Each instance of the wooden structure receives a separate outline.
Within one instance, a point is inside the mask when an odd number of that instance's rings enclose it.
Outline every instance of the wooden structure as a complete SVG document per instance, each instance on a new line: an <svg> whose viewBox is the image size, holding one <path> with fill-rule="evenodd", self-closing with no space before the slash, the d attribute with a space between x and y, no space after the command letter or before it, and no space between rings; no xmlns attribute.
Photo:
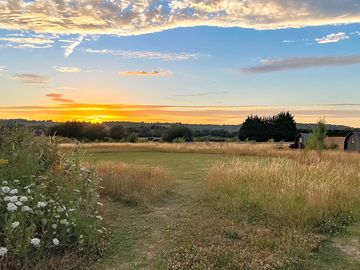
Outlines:
<svg viewBox="0 0 360 270"><path fill-rule="evenodd" d="M344 144L344 150L347 151L360 152L360 132L352 132L346 136Z"/></svg>
<svg viewBox="0 0 360 270"><path fill-rule="evenodd" d="M294 148L297 149L304 149L308 140L309 139L311 134L309 133L302 133L298 134L295 140Z"/></svg>

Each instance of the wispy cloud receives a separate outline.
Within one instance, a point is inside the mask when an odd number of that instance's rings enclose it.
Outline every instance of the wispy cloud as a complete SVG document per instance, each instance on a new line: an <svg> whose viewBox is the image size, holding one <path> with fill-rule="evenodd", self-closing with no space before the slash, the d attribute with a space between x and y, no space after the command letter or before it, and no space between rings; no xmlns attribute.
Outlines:
<svg viewBox="0 0 360 270"><path fill-rule="evenodd" d="M335 43L339 42L340 41L349 39L349 37L346 33L342 32L338 32L340 33L335 33L327 35L324 37L320 38L316 38L315 41L320 44Z"/></svg>
<svg viewBox="0 0 360 270"><path fill-rule="evenodd" d="M249 67L244 67L237 70L241 72L249 74L256 74L273 72L290 70L311 68L330 67L339 66L360 64L360 55L351 55L347 56L337 56L315 57L300 57L288 58L277 60L269 60L263 61L260 65Z"/></svg>
<svg viewBox="0 0 360 270"><path fill-rule="evenodd" d="M50 48L53 46L54 42L54 36L52 35L34 34L28 34L26 37L24 34L20 34L14 33L16 34L9 34L5 36L7 37L0 37L0 43L1 41L0 47L6 48L25 49L41 49Z"/></svg>
<svg viewBox="0 0 360 270"><path fill-rule="evenodd" d="M126 76L161 76L170 76L173 74L172 71L166 70L155 70L151 71L123 71L119 72L119 75Z"/></svg>
<svg viewBox="0 0 360 270"><path fill-rule="evenodd" d="M70 99L64 98L64 95L63 94L55 93L50 93L45 95L50 98L54 101L64 103L73 103L74 101Z"/></svg>
<svg viewBox="0 0 360 270"><path fill-rule="evenodd" d="M81 35L79 37L75 39L70 41L68 45L65 45L61 47L65 49L64 56L66 58L68 58L72 53L73 55L74 50L81 44L84 39L84 37L85 36Z"/></svg>
<svg viewBox="0 0 360 270"><path fill-rule="evenodd" d="M23 83L28 84L41 84L46 83L49 81L49 77L44 76L35 74L31 74L22 73L18 74L14 74L10 75L15 79L18 80Z"/></svg>
<svg viewBox="0 0 360 270"><path fill-rule="evenodd" d="M100 70L84 70L80 68L76 67L61 67L53 66L53 70L54 69L59 72L64 73L101 73L104 71Z"/></svg>
<svg viewBox="0 0 360 270"><path fill-rule="evenodd" d="M292 0L249 0L245 1L227 0L176 0L162 1L152 0L122 1L88 0L68 0L64 1L54 0L41 1L37 0L28 1L12 0L10 1L0 1L0 28L4 29L25 30L66 34L79 34L86 35L99 34L132 35L157 32L178 27L189 27L206 25L224 27L239 27L261 29L272 29L350 23L356 23L360 22L359 0L331 1L308 0L304 1Z"/></svg>
<svg viewBox="0 0 360 270"><path fill-rule="evenodd" d="M53 68L57 71L59 72L66 73L78 73L82 72L82 69L75 67L58 67L54 66Z"/></svg>
<svg viewBox="0 0 360 270"><path fill-rule="evenodd" d="M203 57L210 57L206 54L194 53L179 52L181 53L164 52L150 51L139 51L119 50L97 49L85 49L84 51L88 53L101 54L106 54L110 55L119 56L123 58L132 59L156 59L166 61L181 61L196 60Z"/></svg>
<svg viewBox="0 0 360 270"><path fill-rule="evenodd" d="M200 97L214 95L223 95L228 94L231 92L223 91L215 91L211 92L205 92L190 94L180 94L174 95L177 97Z"/></svg>

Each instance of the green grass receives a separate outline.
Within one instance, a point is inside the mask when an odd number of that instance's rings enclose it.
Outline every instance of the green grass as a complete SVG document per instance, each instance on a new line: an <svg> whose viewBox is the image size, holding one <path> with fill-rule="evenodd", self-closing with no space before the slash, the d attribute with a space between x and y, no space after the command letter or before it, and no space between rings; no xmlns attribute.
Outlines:
<svg viewBox="0 0 360 270"><path fill-rule="evenodd" d="M196 269L186 264L193 264L198 263L200 270L202 264L213 265L213 269L243 269L241 264L233 263L241 261L252 260L251 256L256 253L270 265L276 265L276 256L286 256L281 253L275 254L273 250L282 245L296 245L302 238L294 237L291 241L281 237L274 239L272 232L266 231L262 225L251 224L232 220L225 216L202 200L205 188L205 175L209 168L218 162L230 162L235 158L229 155L186 153L136 152L117 152L107 153L88 153L85 157L86 161L116 161L137 164L161 165L170 170L175 176L175 185L172 192L166 196L160 201L148 207L126 206L120 203L110 203L109 208L109 217L114 229L111 246L112 253L98 265L98 269ZM334 246L336 239L324 243L313 255L305 254L287 254L291 260L295 258L294 264L286 265L285 269L360 269L360 263L342 252ZM346 241L354 238L354 233L345 233L336 240ZM240 162L252 159L252 157L236 157ZM255 243L252 234L260 232L256 237L262 240ZM302 249L293 248L290 252L301 253ZM170 264L182 262L178 268ZM210 245L214 245L214 249L205 249Z"/></svg>

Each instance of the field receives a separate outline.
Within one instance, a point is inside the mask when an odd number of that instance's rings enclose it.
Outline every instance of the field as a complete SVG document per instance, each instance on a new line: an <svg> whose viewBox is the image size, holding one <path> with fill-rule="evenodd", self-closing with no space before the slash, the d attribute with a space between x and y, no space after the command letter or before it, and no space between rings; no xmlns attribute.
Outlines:
<svg viewBox="0 0 360 270"><path fill-rule="evenodd" d="M183 144L140 144L93 144L81 145L86 152L82 158L84 162L97 166L103 179L104 218L112 229L109 252L97 265L95 269L360 269L360 227L358 223L360 215L360 178L359 174L360 156L339 151L314 152L286 150L286 145L268 144L205 144L201 143ZM68 149L72 145L64 145L63 149Z"/></svg>

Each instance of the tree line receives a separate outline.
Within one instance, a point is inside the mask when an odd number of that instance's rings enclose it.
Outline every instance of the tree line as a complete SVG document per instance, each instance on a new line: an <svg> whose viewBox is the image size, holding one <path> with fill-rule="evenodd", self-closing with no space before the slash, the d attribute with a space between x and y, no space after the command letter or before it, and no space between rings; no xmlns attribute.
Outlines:
<svg viewBox="0 0 360 270"><path fill-rule="evenodd" d="M293 115L289 112L282 112L276 115L268 117L248 116L242 125L239 132L239 140L250 140L260 142L265 142L271 140L278 142L283 141L289 142L294 140L298 132L295 120Z"/></svg>

